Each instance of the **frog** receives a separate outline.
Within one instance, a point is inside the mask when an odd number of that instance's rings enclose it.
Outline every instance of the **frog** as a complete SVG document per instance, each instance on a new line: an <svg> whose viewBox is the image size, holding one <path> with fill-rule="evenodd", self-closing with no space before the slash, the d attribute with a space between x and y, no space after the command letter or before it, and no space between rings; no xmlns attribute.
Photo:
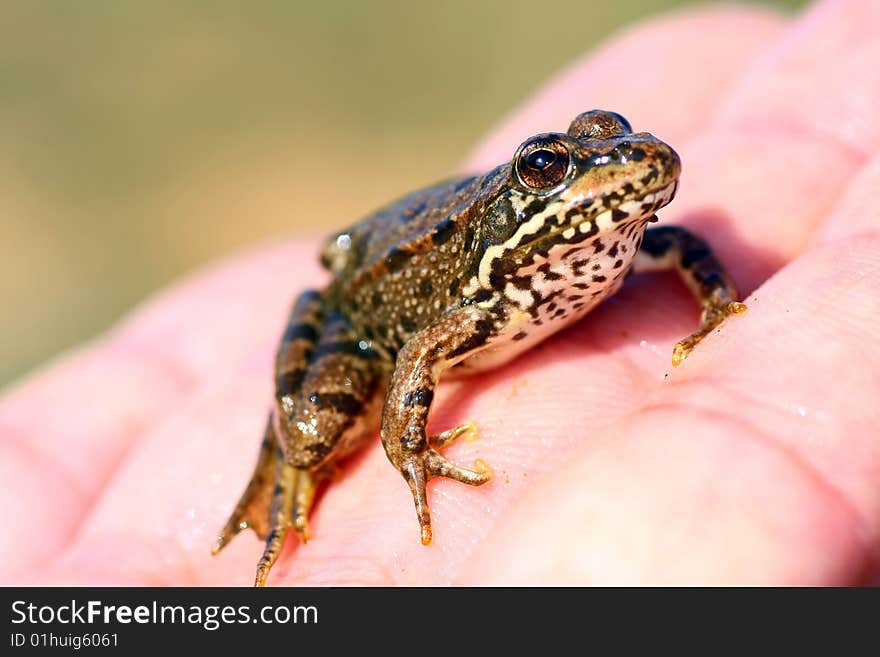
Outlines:
<svg viewBox="0 0 880 657"><path fill-rule="evenodd" d="M331 478L339 462L379 435L387 457L407 484L413 500L422 544L431 544L433 533L426 486L433 478L446 478L475 487L491 480L491 468L481 460L466 468L443 457L442 449L461 436L476 436L476 424L470 421L431 436L425 430L440 379L499 367L575 322L618 291L631 273L675 269L701 306L699 327L673 347L672 364L677 367L703 338L730 316L744 311L732 279L706 241L682 226L654 226L657 211L673 200L679 185L681 159L673 148L648 132L635 132L622 114L594 109L576 116L565 133L543 132L524 140L509 161L483 174L455 178L409 194L329 238L319 256L332 278L323 289L302 291L292 306L275 358L275 394L251 478L212 549L215 555L241 531L251 528L266 545L256 567L255 586L264 586L291 529L303 543L310 539L309 520L318 487Z"/></svg>

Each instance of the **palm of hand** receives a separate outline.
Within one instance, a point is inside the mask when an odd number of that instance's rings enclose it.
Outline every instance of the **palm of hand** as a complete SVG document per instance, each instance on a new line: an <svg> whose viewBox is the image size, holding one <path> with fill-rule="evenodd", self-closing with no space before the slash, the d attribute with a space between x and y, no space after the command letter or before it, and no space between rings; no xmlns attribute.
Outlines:
<svg viewBox="0 0 880 657"><path fill-rule="evenodd" d="M436 542L422 548L408 490L376 442L351 462L318 502L312 522L313 543L288 548L270 577L270 584L603 583L852 583L876 578L880 531L880 353L876 341L880 317L880 222L874 198L880 185L880 125L871 109L880 101L880 82L873 67L880 54L868 27L880 19L871 3L824 2L790 25L775 15L744 9L702 11L647 25L615 41L549 86L477 153L471 164L480 168L506 158L522 136L563 125L587 106L612 108L676 146L685 164L681 194L660 219L691 226L711 242L748 297L749 313L730 320L675 371L668 365L671 345L695 326L697 308L673 276L640 277L588 318L501 370L441 387L430 424L437 431L474 417L482 437L450 447L445 454L457 463L486 459L496 480L477 490L439 479L430 488ZM213 560L208 550L253 466L271 383L271 355L295 282L319 282L311 245L288 245L244 256L179 286L140 311L114 333L11 391L0 408L2 504L11 528L0 540L0 577L6 583L249 584L261 547L246 533ZM694 42L711 43L711 55L694 62ZM663 59L644 67L644 51L664 52ZM615 85L622 69L628 84Z"/></svg>

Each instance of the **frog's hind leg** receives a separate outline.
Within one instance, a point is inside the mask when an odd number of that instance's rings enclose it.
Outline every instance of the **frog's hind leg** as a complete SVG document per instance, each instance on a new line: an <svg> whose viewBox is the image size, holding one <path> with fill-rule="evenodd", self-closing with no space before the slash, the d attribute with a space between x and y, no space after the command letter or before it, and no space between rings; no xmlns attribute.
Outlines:
<svg viewBox="0 0 880 657"><path fill-rule="evenodd" d="M701 319L699 328L689 336L679 341L673 349L672 362L673 366L679 365L700 341L730 315L745 312L747 306L737 300L737 293L732 280L706 242L683 227L667 226L645 230L643 241L632 266L632 273L670 269L675 268L701 305Z"/></svg>
<svg viewBox="0 0 880 657"><path fill-rule="evenodd" d="M213 553L217 553L243 529L250 528L262 539L266 541L266 549L258 567L257 584L262 586L272 564L280 553L288 529L293 525L301 535L305 535L307 528L303 521L314 496L313 476L309 472L300 470L285 462L278 426L279 414L286 411L282 403L270 414L253 474L241 498L215 543ZM304 378L321 329L324 313L324 301L319 292L305 291L298 298L291 311L276 358L276 400L285 401L296 394Z"/></svg>
<svg viewBox="0 0 880 657"><path fill-rule="evenodd" d="M270 531L269 517L278 458L278 448L271 416L265 430L256 465L248 485L213 546L212 553L217 555L238 533L247 528L252 528L261 539L265 539Z"/></svg>
<svg viewBox="0 0 880 657"><path fill-rule="evenodd" d="M272 528L258 570L258 584L263 580L280 552L287 531L292 527L302 541L307 542L310 537L308 520L319 484L335 469L334 464L376 433L384 370L380 363L381 356L355 335L345 318L329 311L319 324L301 317L289 327L276 364L276 432L280 449L275 501L272 512Z"/></svg>
<svg viewBox="0 0 880 657"><path fill-rule="evenodd" d="M297 525L305 528L304 512L311 504L315 487L333 468L334 463L351 452L373 435L378 426L380 402L388 365L383 355L373 349L369 342L357 338L346 319L335 313L328 313L296 391L288 394L279 384L276 394L279 412L277 431L286 462L308 473L300 478L297 488Z"/></svg>

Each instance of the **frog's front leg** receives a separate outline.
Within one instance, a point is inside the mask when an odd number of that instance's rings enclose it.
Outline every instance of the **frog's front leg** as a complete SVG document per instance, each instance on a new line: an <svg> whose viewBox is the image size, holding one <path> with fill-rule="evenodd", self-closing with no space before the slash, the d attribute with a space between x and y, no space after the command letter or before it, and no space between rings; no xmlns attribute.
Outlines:
<svg viewBox="0 0 880 657"><path fill-rule="evenodd" d="M459 436L475 430L472 422L428 438L425 431L436 385L442 371L485 347L496 330L495 318L489 311L476 307L464 307L444 314L437 322L413 335L399 352L383 409L381 437L388 458L404 477L411 489L421 530L421 542L426 545L432 541L430 513L426 493L426 483L433 477L445 477L471 485L480 485L492 478L489 468L479 460L475 464L475 470L469 470L450 463L436 450Z"/></svg>
<svg viewBox="0 0 880 657"><path fill-rule="evenodd" d="M696 297L702 308L700 325L697 331L677 343L673 349L672 366L678 366L702 339L730 315L745 312L746 305L738 301L735 287L731 279L706 242L686 229L678 226L650 228L645 231L643 241L631 268L634 273L675 268Z"/></svg>

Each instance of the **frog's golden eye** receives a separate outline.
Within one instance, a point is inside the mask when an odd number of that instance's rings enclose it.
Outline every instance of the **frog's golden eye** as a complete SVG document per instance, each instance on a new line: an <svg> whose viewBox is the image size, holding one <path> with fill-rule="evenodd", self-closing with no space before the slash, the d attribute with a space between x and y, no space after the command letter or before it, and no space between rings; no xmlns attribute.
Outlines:
<svg viewBox="0 0 880 657"><path fill-rule="evenodd" d="M551 139L542 138L523 145L517 158L515 167L518 178L524 185L537 190L545 190L556 186L564 179L569 170L571 158L567 147L559 141Z"/></svg>
<svg viewBox="0 0 880 657"><path fill-rule="evenodd" d="M631 125L623 116L615 112L600 110L590 110L577 116L569 127L568 134L576 139L608 139L632 133Z"/></svg>

